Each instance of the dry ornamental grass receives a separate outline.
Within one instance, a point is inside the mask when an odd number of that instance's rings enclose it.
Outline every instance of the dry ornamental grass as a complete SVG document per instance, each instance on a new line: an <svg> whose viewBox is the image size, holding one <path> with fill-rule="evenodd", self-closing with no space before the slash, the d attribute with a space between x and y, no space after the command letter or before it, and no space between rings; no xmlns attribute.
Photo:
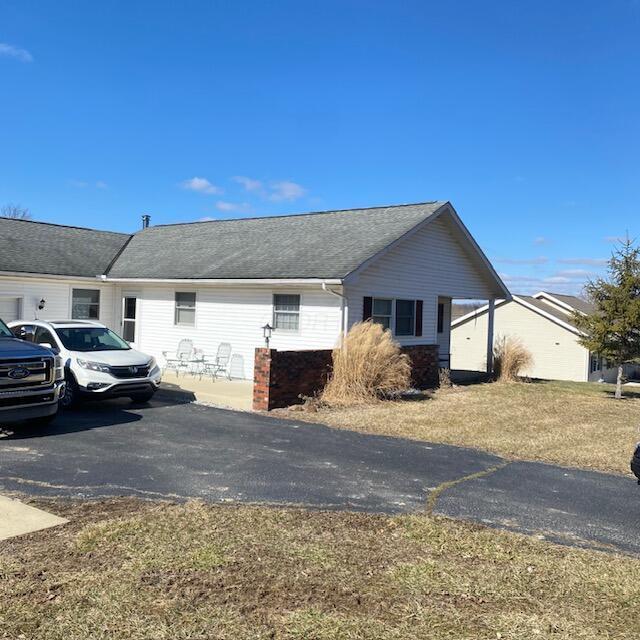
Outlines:
<svg viewBox="0 0 640 640"><path fill-rule="evenodd" d="M332 406L346 406L371 403L386 397L390 397L408 389L411 381L411 367L408 356L401 353L399 345L393 340L391 332L383 328L380 324L369 322L355 323L348 332L341 347L333 351L333 368L331 376L322 394L322 402Z"/></svg>
<svg viewBox="0 0 640 640"><path fill-rule="evenodd" d="M494 349L494 373L497 380L501 382L514 382L518 380L521 375L533 366L533 357L531 353L518 338L511 336L498 336L495 342Z"/></svg>

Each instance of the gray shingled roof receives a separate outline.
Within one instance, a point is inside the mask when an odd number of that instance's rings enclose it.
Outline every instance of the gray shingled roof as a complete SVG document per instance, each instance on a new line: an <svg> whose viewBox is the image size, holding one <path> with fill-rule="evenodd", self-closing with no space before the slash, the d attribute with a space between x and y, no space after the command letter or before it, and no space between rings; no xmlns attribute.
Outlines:
<svg viewBox="0 0 640 640"><path fill-rule="evenodd" d="M6 218L0 218L0 271L95 277L105 272L112 261L131 236L126 234Z"/></svg>
<svg viewBox="0 0 640 640"><path fill-rule="evenodd" d="M583 313L588 314L592 313L594 309L593 305L588 301L576 296L548 292L544 292L562 302Z"/></svg>
<svg viewBox="0 0 640 640"><path fill-rule="evenodd" d="M109 271L109 276L154 279L205 279L342 278L441 208L446 202L429 202L419 204L325 212L275 217L213 221L150 227L135 234Z"/></svg>

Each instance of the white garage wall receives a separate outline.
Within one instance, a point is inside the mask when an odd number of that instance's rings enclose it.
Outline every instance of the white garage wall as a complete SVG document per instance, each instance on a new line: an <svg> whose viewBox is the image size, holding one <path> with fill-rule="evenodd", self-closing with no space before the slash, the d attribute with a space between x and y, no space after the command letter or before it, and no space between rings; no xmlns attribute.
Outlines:
<svg viewBox="0 0 640 640"><path fill-rule="evenodd" d="M577 336L548 319L516 302L515 300L495 307L494 336L516 336L531 351L534 361L533 366L522 374L530 377L561 380L587 381L588 351L577 342ZM452 328L451 339L451 365L452 369L473 370L486 370L487 314L484 313Z"/></svg>
<svg viewBox="0 0 640 640"><path fill-rule="evenodd" d="M12 277L0 276L0 297L16 297L21 299L21 319L31 320L37 318L45 320L54 320L67 319L71 317L71 292L73 288L100 289L100 321L113 329L116 324L116 318L114 314L115 287L111 284L103 284L98 281L91 281L22 277ZM38 305L41 299L45 299L46 303L44 310L38 310Z"/></svg>

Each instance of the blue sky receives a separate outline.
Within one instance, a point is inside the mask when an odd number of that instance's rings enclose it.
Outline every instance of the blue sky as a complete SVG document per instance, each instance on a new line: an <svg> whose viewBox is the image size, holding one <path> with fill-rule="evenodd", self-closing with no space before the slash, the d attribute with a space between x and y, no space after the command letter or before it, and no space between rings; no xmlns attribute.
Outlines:
<svg viewBox="0 0 640 640"><path fill-rule="evenodd" d="M0 203L15 202L27 206L38 220L127 231L136 230L145 211L155 224L203 219L263 215L442 199L451 201L514 293L538 290L577 291L586 277L600 271L612 248L611 238L640 235L639 211L640 195L640 1L535 2L287 1L84 2L5 0L0 5Z"/></svg>

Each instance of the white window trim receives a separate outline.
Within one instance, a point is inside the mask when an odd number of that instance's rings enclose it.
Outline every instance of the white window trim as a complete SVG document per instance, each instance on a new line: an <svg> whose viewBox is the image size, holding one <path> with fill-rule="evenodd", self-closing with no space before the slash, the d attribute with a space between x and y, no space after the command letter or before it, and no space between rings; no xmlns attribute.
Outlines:
<svg viewBox="0 0 640 640"><path fill-rule="evenodd" d="M302 323L303 295L297 291L272 291L271 300L271 323L273 327L273 332L285 335L298 335L301 333ZM276 328L276 321L275 296L278 295L294 295L299 297L298 322L298 329L288 329ZM287 312L291 314L296 312Z"/></svg>
<svg viewBox="0 0 640 640"><path fill-rule="evenodd" d="M197 328L198 320L198 290L192 289L175 289L173 297L173 326L181 328L190 328L194 329ZM195 294L194 307L194 320L193 324L181 323L177 323L177 311L178 307L176 297L177 293L188 293ZM182 307L180 308L191 309L191 307Z"/></svg>
<svg viewBox="0 0 640 640"><path fill-rule="evenodd" d="M86 320L91 320L96 321L95 319L87 318L74 318L73 311L73 307L74 291L79 290L83 290L98 291L99 294L98 299L98 316L97 321L101 321L102 315L103 293L102 289L97 287L83 286L70 286L69 305L69 319Z"/></svg>

